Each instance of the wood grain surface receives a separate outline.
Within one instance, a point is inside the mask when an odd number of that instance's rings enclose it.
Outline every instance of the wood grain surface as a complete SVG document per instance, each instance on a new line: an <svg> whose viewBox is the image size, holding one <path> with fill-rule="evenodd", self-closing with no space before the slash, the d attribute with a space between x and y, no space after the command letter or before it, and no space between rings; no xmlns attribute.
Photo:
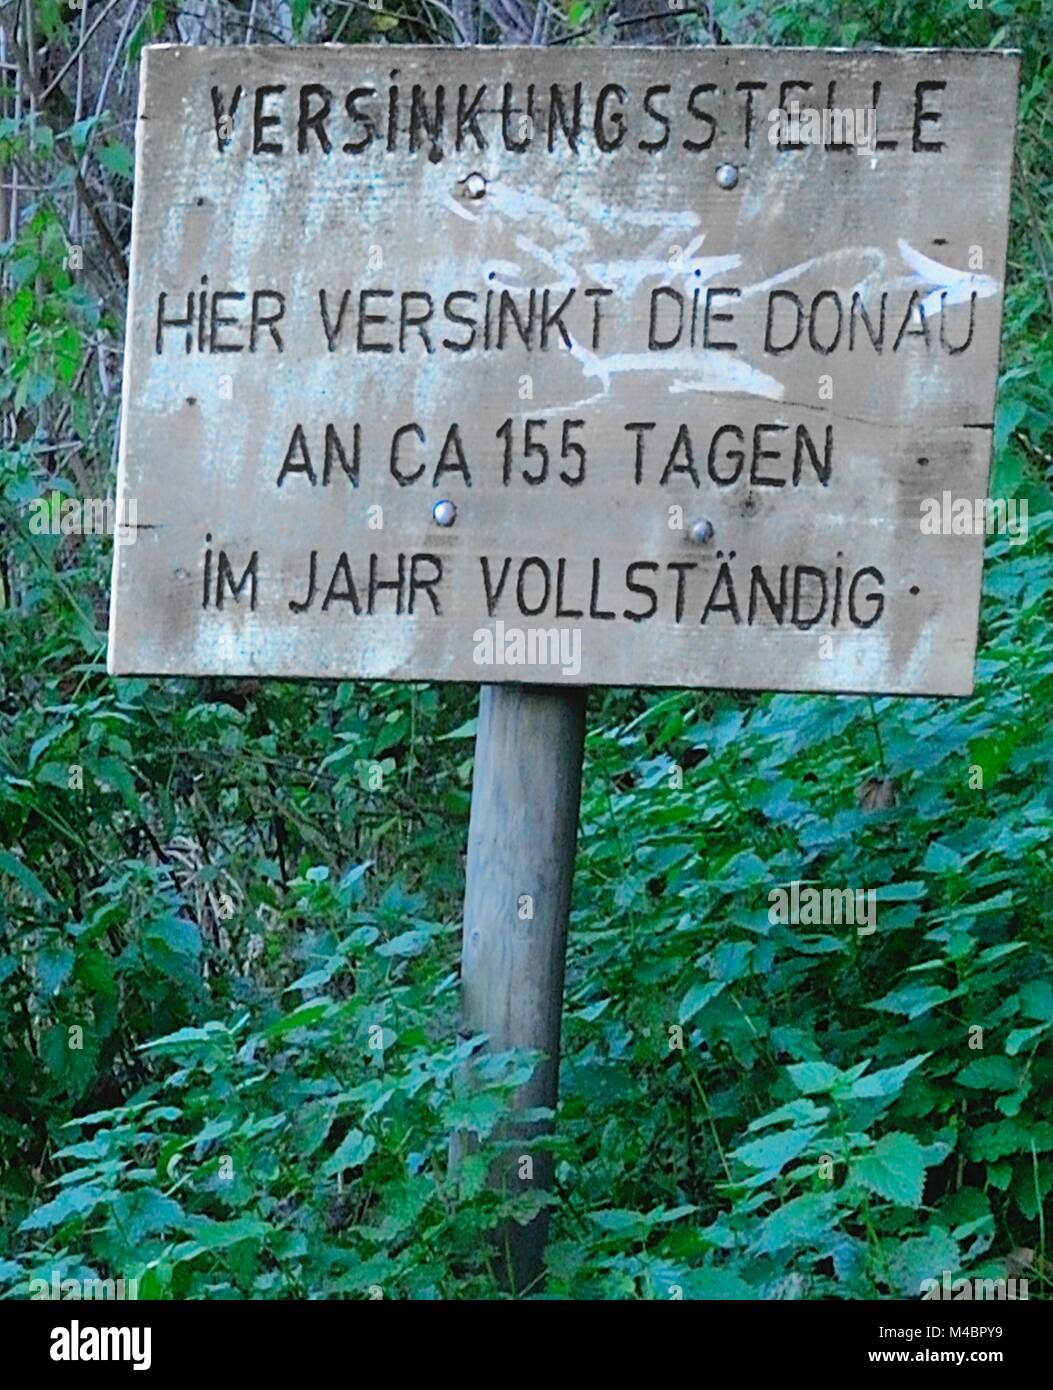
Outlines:
<svg viewBox="0 0 1053 1390"><path fill-rule="evenodd" d="M136 524L115 549L109 661L114 673L270 675L959 694L971 691L984 537L923 526L923 506L985 497L992 439L1018 69L1016 54L742 49L452 49L329 46L298 48L147 48L143 57L118 500ZM865 148L779 147L772 113L801 107L877 112ZM453 503L453 524L436 523L436 502Z"/></svg>

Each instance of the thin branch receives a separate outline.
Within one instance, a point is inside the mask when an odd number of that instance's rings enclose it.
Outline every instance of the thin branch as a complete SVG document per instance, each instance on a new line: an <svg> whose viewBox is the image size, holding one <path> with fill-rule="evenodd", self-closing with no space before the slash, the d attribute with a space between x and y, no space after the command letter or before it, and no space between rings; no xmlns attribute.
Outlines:
<svg viewBox="0 0 1053 1390"><path fill-rule="evenodd" d="M331 0L332 4L338 8L358 9L365 10L370 14L396 19L399 23L414 24L423 29L444 44L449 43L449 37L427 20L415 16L403 14L397 14L391 11L377 7L366 0Z"/></svg>
<svg viewBox="0 0 1053 1390"><path fill-rule="evenodd" d="M80 58L84 51L86 43L117 4L119 0L110 0L110 2L82 37L76 49L53 80L41 94L40 101L41 106L47 101L73 66ZM86 3L81 14L87 14Z"/></svg>
<svg viewBox="0 0 1053 1390"><path fill-rule="evenodd" d="M58 144L54 147L60 152L61 157L72 163L74 171L74 184L78 194L87 210L107 256L122 282L127 283L128 277L127 262L113 234L95 203L78 167L75 154L71 151L67 152L63 145ZM15 58L19 75L39 108L41 97L40 86L1 7L0 9L0 28L5 32L9 46Z"/></svg>
<svg viewBox="0 0 1053 1390"><path fill-rule="evenodd" d="M660 19L680 19L688 17L692 12L687 10L665 9L633 17L608 21L602 18L583 28L549 41L547 46L559 46L580 37L587 36L606 23L610 23L612 28L623 28Z"/></svg>

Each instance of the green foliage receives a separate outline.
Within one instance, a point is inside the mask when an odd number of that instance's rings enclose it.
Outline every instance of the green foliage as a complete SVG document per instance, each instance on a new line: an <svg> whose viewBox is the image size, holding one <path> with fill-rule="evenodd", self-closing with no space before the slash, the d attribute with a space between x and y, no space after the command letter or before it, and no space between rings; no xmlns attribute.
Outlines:
<svg viewBox="0 0 1053 1390"><path fill-rule="evenodd" d="M102 107L98 116L2 121L0 157L42 180L11 241L1 244L0 403L10 418L0 473L0 1293L23 1297L33 1276L139 1278L141 1298L499 1297L500 1257L489 1236L507 1216L530 1217L485 1184L501 1118L534 1058L488 1057L471 1092L463 1077L481 1042L457 1036L457 958L475 707L470 688L108 679L104 666L108 540L32 534L25 509L37 497L108 493L116 425L122 290L90 237L86 275L69 273L65 217L74 151L122 242L131 166L127 127ZM598 691L592 697L569 962L547 1290L553 1296L616 1298L904 1297L945 1270L993 1278L1013 1251L1038 1295L1048 1286L1045 1210L1053 1183L1051 917L1053 894L1049 459L1053 366L1049 31L1039 2L921 7L902 0L880 6L731 3L714 7L721 37L736 42L1021 45L1026 52L992 493L1029 499L1030 543L988 542L976 694L963 702ZM878 891L876 932L771 921L768 892L794 879ZM290 14L303 39L428 38L429 11L408 8L401 17L303 1ZM152 4L123 40L130 63L144 42L171 37L174 5ZM43 35L61 56L73 51L78 18L53 5L39 10ZM556 33L604 23L604 5L574 5ZM451 1137L468 1148L455 1184L446 1161ZM246 16L229 6L227 39L242 37Z"/></svg>

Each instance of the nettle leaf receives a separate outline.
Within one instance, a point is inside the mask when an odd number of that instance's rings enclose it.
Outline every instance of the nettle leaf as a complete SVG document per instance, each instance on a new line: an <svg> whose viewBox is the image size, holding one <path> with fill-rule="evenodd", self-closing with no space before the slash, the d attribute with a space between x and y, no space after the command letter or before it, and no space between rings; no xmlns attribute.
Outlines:
<svg viewBox="0 0 1053 1390"><path fill-rule="evenodd" d="M96 156L100 164L111 172L130 181L133 176L134 167L132 153L124 142L117 140L109 140L96 151Z"/></svg>
<svg viewBox="0 0 1053 1390"><path fill-rule="evenodd" d="M191 1258L202 1249L215 1250L226 1248L247 1239L263 1239L273 1234L273 1227L256 1217L244 1216L227 1221L218 1221L202 1215L185 1218L184 1228L192 1236L196 1250L186 1246L177 1247L172 1253L173 1260Z"/></svg>
<svg viewBox="0 0 1053 1390"><path fill-rule="evenodd" d="M113 1205L114 1220L130 1244L134 1245L149 1235L159 1234L179 1227L184 1219L183 1209L177 1201L153 1189L139 1189L118 1198Z"/></svg>
<svg viewBox="0 0 1053 1390"><path fill-rule="evenodd" d="M1053 1125L1049 1122L1040 1122L1029 1127L1014 1120L1005 1120L983 1125L967 1134L965 1142L966 1153L970 1158L991 1161L1000 1159L1017 1152L1029 1153L1031 1142L1035 1144L1036 1151L1041 1152L1053 1149Z"/></svg>
<svg viewBox="0 0 1053 1390"><path fill-rule="evenodd" d="M817 1105L807 1098L800 1098L783 1106L751 1122L747 1129L750 1133L788 1120L797 1125L820 1125L830 1113L829 1107Z"/></svg>
<svg viewBox="0 0 1053 1390"><path fill-rule="evenodd" d="M103 788L111 787L118 792L128 809L137 815L141 809L140 802L136 793L134 776L122 760L111 756L105 756L88 763Z"/></svg>
<svg viewBox="0 0 1053 1390"><path fill-rule="evenodd" d="M425 929L412 929L401 934L375 948L378 955L386 957L414 957L425 951L432 939L432 933Z"/></svg>
<svg viewBox="0 0 1053 1390"><path fill-rule="evenodd" d="M67 1187L56 1198L33 1211L18 1227L19 1231L29 1231L55 1228L70 1218L86 1215L102 1202L111 1198L112 1194L94 1184Z"/></svg>
<svg viewBox="0 0 1053 1390"><path fill-rule="evenodd" d="M507 1104L494 1092L478 1091L467 1095L454 1097L444 1108L444 1115L449 1126L455 1130L468 1130L481 1137L486 1136L507 1112Z"/></svg>
<svg viewBox="0 0 1053 1390"><path fill-rule="evenodd" d="M725 942L718 946L712 953L711 972L715 980L729 982L739 979L748 973L748 963L754 948L751 942Z"/></svg>
<svg viewBox="0 0 1053 1390"><path fill-rule="evenodd" d="M830 1245L829 1252L838 1282L847 1285L852 1285L861 1280L865 1272L866 1256L866 1246L864 1242L845 1235L838 1235Z"/></svg>
<svg viewBox="0 0 1053 1390"><path fill-rule="evenodd" d="M228 1037L228 1031L225 1026L217 1021L211 1021L200 1027L184 1027L162 1037L140 1044L138 1050L165 1049L183 1050L214 1044Z"/></svg>
<svg viewBox="0 0 1053 1390"><path fill-rule="evenodd" d="M921 1206L925 1177L927 1155L921 1144L910 1134L897 1131L882 1137L872 1150L856 1159L852 1166L852 1175L876 1194L898 1205L916 1208Z"/></svg>
<svg viewBox="0 0 1053 1390"><path fill-rule="evenodd" d="M727 1269L702 1268L683 1272L676 1282L681 1285L685 1299L694 1300L757 1300L760 1296L759 1290L742 1279L739 1274Z"/></svg>
<svg viewBox="0 0 1053 1390"><path fill-rule="evenodd" d="M678 1011L678 1021L682 1024L686 1023L697 1013L723 992L728 982L724 980L698 981L691 985L681 1001Z"/></svg>
<svg viewBox="0 0 1053 1390"><path fill-rule="evenodd" d="M147 924L143 929L144 941L157 942L179 955L195 958L201 954L202 946L199 930L195 924L184 919L173 916L167 916Z"/></svg>
<svg viewBox="0 0 1053 1390"><path fill-rule="evenodd" d="M962 993L961 989L951 992L939 986L916 984L910 984L883 997L867 1005L870 1009L904 1015L911 1020L925 1014L938 1005L942 1004Z"/></svg>
<svg viewBox="0 0 1053 1390"><path fill-rule="evenodd" d="M981 965L992 964L1011 954L1027 948L1029 943L1022 941L1013 941L989 947L982 951L977 957L976 964ZM1002 907L1013 907L1013 895L1008 889L1005 893L998 895L997 899L989 899L981 905L982 910L986 911Z"/></svg>
<svg viewBox="0 0 1053 1390"><path fill-rule="evenodd" d="M835 1223L836 1208L833 1193L807 1193L786 1203L763 1220L752 1244L753 1252L760 1254L772 1254L787 1248L815 1247L825 1243Z"/></svg>
<svg viewBox="0 0 1053 1390"><path fill-rule="evenodd" d="M324 1017L334 1005L328 997L320 997L307 1002L263 1030L263 1038L274 1039L296 1029L306 1027Z"/></svg>
<svg viewBox="0 0 1053 1390"><path fill-rule="evenodd" d="M589 1213L589 1219L603 1230L614 1233L619 1233L647 1228L650 1223L647 1214L623 1209L604 1209Z"/></svg>
<svg viewBox="0 0 1053 1390"><path fill-rule="evenodd" d="M324 1176L331 1176L351 1168L361 1167L376 1149L376 1139L371 1135L366 1135L359 1129L353 1128L346 1135L335 1152L324 1165L322 1171Z"/></svg>
<svg viewBox="0 0 1053 1390"><path fill-rule="evenodd" d="M871 1099L892 1097L900 1092L911 1073L933 1054L925 1053L911 1058L897 1066L864 1076L853 1083L848 1093L852 1099Z"/></svg>
<svg viewBox="0 0 1053 1390"><path fill-rule="evenodd" d="M1053 1022L1053 986L1048 979L1030 981L1021 986L1019 993L1021 1008L1026 1017L1045 1023Z"/></svg>
<svg viewBox="0 0 1053 1390"><path fill-rule="evenodd" d="M54 996L66 981L72 971L75 960L74 951L60 945L40 951L36 960L37 972L42 988L47 995Z"/></svg>
<svg viewBox="0 0 1053 1390"><path fill-rule="evenodd" d="M876 889L876 897L878 902L890 902L915 901L924 898L929 889L929 885L920 880L886 884Z"/></svg>
<svg viewBox="0 0 1053 1390"><path fill-rule="evenodd" d="M1020 1079L1020 1068L1007 1057L998 1055L974 1059L957 1074L957 1081L964 1086L977 1089L988 1089L1008 1093L1016 1088Z"/></svg>
<svg viewBox="0 0 1053 1390"><path fill-rule="evenodd" d="M1011 1031L1006 1041L1005 1049L1007 1056L1015 1056L1031 1041L1047 1032L1049 1024L1041 1024L1034 1027L1023 1029L1016 1029Z"/></svg>
<svg viewBox="0 0 1053 1390"><path fill-rule="evenodd" d="M804 1151L819 1132L819 1128L806 1129L790 1129L747 1143L732 1151L732 1156L751 1167L764 1170L773 1175Z"/></svg>
<svg viewBox="0 0 1053 1390"><path fill-rule="evenodd" d="M946 874L954 872L960 869L964 862L964 856L944 842L940 841L933 841L928 846L921 865L922 869L938 874Z"/></svg>
<svg viewBox="0 0 1053 1390"><path fill-rule="evenodd" d="M1013 1165L1007 1161L990 1165L987 1170L987 1178L989 1183L999 1191L1008 1191L1013 1175Z"/></svg>
<svg viewBox="0 0 1053 1390"><path fill-rule="evenodd" d="M916 1298L923 1293L923 1281L934 1279L941 1283L945 1271L953 1278L959 1269L960 1253L958 1243L943 1229L935 1229L930 1234L910 1239L896 1245L889 1261L889 1268L895 1288L903 1297Z"/></svg>
<svg viewBox="0 0 1053 1390"><path fill-rule="evenodd" d="M27 762L27 766L29 770L33 769L42 753L53 743L63 737L71 727L70 723L63 722L54 725L32 743ZM63 786L67 784L64 778Z"/></svg>
<svg viewBox="0 0 1053 1390"><path fill-rule="evenodd" d="M69 771L66 765L53 762L49 762L36 769L35 780L38 785L48 785L57 787L63 790L69 790Z"/></svg>
<svg viewBox="0 0 1053 1390"><path fill-rule="evenodd" d="M54 904L54 898L34 872L15 856L7 851L0 849L0 872L5 872L14 879L37 901L50 904Z"/></svg>
<svg viewBox="0 0 1053 1390"><path fill-rule="evenodd" d="M787 1067L790 1078L799 1091L806 1095L832 1091L842 1077L841 1070L827 1062L804 1062Z"/></svg>

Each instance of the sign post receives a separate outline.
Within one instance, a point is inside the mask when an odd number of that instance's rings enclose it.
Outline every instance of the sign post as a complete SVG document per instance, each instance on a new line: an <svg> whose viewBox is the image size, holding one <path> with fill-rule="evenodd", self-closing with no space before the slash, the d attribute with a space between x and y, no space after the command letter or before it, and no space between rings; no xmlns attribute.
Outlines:
<svg viewBox="0 0 1053 1390"><path fill-rule="evenodd" d="M463 1023L468 1034L486 1034L492 1051L520 1048L542 1053L542 1060L516 1099L518 1109L556 1108L566 940L576 844L585 724L586 688L486 684L481 690L468 845L462 956ZM528 1290L541 1272L548 1212L543 1211L525 1227L510 1222L504 1239L507 1282L517 1292ZM512 1148L496 1177L508 1191L548 1189L551 1178L551 1155ZM528 1122L507 1136L529 1141L546 1127Z"/></svg>
<svg viewBox="0 0 1053 1390"><path fill-rule="evenodd" d="M463 971L466 1022L497 1047L535 1047L545 1058L519 1105L553 1107L587 686L607 684L956 696L972 691L1005 261L1019 55L995 52L354 47L144 49L117 503L126 526L115 549L108 666L115 673L479 682L483 686L469 838ZM543 1221L514 1237L510 1275L520 1290L539 1274Z"/></svg>

